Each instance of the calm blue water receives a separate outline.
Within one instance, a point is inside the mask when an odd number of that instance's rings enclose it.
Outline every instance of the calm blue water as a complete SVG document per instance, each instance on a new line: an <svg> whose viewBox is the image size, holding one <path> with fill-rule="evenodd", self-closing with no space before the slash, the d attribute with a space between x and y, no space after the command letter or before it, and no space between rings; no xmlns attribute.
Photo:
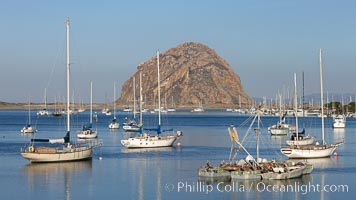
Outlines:
<svg viewBox="0 0 356 200"><path fill-rule="evenodd" d="M20 147L27 144L32 136L24 136L20 134L20 129L26 124L27 116L27 111L0 111L0 181L1 199L150 199L320 199L353 198L356 194L356 163L354 153L356 149L356 119L348 119L346 130L331 130L331 119L326 119L326 140L330 143L345 138L345 144L336 149L340 156L330 158L310 160L314 165L314 170L312 174L298 179L283 181L254 181L216 183L202 182L198 181L197 168L202 165L208 160L213 164L217 164L222 160L227 160L229 155L231 142L227 132L227 127L231 124L239 125L249 116L242 116L234 113L216 112L197 113L183 112L163 115L163 123L183 131L184 137L180 139L181 147L154 149L126 149L121 146L120 140L123 136L123 130L110 131L107 127L112 117L99 114L99 121L95 126L99 132L99 137L105 143L101 149L96 149L93 160L80 162L45 164L31 164L20 156ZM260 140L260 155L267 158L286 159L279 152L280 145L285 143L286 137L271 137L267 132L267 127L277 121L277 117L262 117L262 130ZM32 116L32 124L36 125L38 130L34 137L41 138L59 138L64 136L65 128L65 119L53 117L37 117L34 110ZM305 126L307 132L321 139L320 118L305 118L300 120L300 126ZM80 129L81 124L88 122L88 111L73 117L72 124L72 134ZM251 154L255 154L254 134L250 134L246 144ZM156 120L156 114L144 114L145 124L153 124ZM238 130L240 138L244 137L247 126ZM119 112L119 119L121 123L126 114ZM287 118L293 124L294 118ZM282 190L289 186L289 191ZM345 186L343 190L340 185Z"/></svg>

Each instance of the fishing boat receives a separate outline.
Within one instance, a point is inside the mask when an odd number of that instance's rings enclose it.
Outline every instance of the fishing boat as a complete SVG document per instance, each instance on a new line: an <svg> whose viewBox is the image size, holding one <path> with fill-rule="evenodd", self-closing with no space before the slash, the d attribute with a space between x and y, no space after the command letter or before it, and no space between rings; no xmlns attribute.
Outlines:
<svg viewBox="0 0 356 200"><path fill-rule="evenodd" d="M126 147L129 148L147 148L168 147L173 146L174 142L182 135L182 132L180 131L173 132L173 129L162 130L161 127L161 109L159 109L158 112L158 123L157 128L146 129L142 130L145 132L140 132L139 136L133 137L129 137L131 138L121 140L121 144ZM160 72L159 57L159 53L157 50L157 68L158 74L157 72L158 78L157 77L158 82L158 108L161 108L160 95ZM149 133L153 131L157 133L153 135ZM169 134L161 134L164 132L172 132Z"/></svg>
<svg viewBox="0 0 356 200"><path fill-rule="evenodd" d="M322 138L322 142L320 145L317 141L315 144L303 145L291 145L288 147L282 147L281 149L281 153L290 158L316 158L329 157L342 142L340 142L332 144L327 144L325 143L324 134L324 118L323 89L323 85L322 64L322 50L320 49L319 61L320 67L319 65L320 71L320 85L321 107L321 120L322 124L321 126Z"/></svg>
<svg viewBox="0 0 356 200"><path fill-rule="evenodd" d="M258 127L253 129L255 130L257 140L256 141L256 159L247 151L240 141L237 133L237 129L234 127L229 127L228 129L231 140L233 143L237 143L241 149L245 151L247 155L246 159L242 160L241 160L235 164L236 168L232 171L231 172L231 179L234 180L256 180L254 179L261 180L262 178L262 168L259 164L258 161L260 160L266 163L266 159L260 159L259 156L259 149L260 117L260 112L258 112L257 117ZM231 148L230 153L229 160L233 161L239 150L240 149L236 149L232 144ZM255 123L256 117L255 117L251 124L251 125ZM236 155L232 156L232 151L235 150L235 154ZM222 165L220 166L224 169L226 169L226 166Z"/></svg>
<svg viewBox="0 0 356 200"><path fill-rule="evenodd" d="M262 179L267 180L281 180L297 178L301 177L304 174L308 174L313 170L313 166L309 164L310 165L300 162L296 164L292 163L289 163L285 162L284 164L278 167L271 168L274 170L264 173L262 173Z"/></svg>
<svg viewBox="0 0 356 200"><path fill-rule="evenodd" d="M113 100L114 108L114 115L113 119L110 123L109 125L109 129L119 129L120 125L117 121L116 114L116 84L114 81L114 102Z"/></svg>
<svg viewBox="0 0 356 200"><path fill-rule="evenodd" d="M32 134L36 132L37 131L33 126L32 128L31 121L31 104L29 100L28 118L28 122L27 125L22 128L21 131L22 134Z"/></svg>
<svg viewBox="0 0 356 200"><path fill-rule="evenodd" d="M332 128L345 128L346 123L346 119L344 115L337 115L337 116L333 118L333 123Z"/></svg>
<svg viewBox="0 0 356 200"><path fill-rule="evenodd" d="M309 145L314 143L315 141L315 137L309 135L305 136L305 130L304 128L302 132L299 132L298 126L298 115L299 114L295 114L295 118L296 124L295 132L291 135L290 139L285 142L289 145ZM297 95L297 87L296 78L296 74L294 74L294 107L295 113L297 113L298 109L298 105L297 100L298 96Z"/></svg>
<svg viewBox="0 0 356 200"><path fill-rule="evenodd" d="M59 139L31 139L31 143L27 146L21 148L21 156L26 159L32 162L61 162L83 160L92 158L94 148L102 145L101 141L96 140L89 143L74 143L70 142L70 115L69 111L70 103L70 96L69 92L70 86L70 77L69 42L69 31L70 21L68 17L66 20L66 34L67 38L66 43L66 54L67 88L67 113L66 134L63 138ZM62 145L58 147L53 147L48 145L42 146L38 146L34 144L37 142L44 142L54 144L54 143Z"/></svg>
<svg viewBox="0 0 356 200"><path fill-rule="evenodd" d="M276 160L272 160L268 161L264 158L260 158L259 151L259 140L260 130L259 126L260 122L260 111L257 112L247 132L248 133L251 129L257 118L258 127L253 129L255 133L256 137L256 159L251 155L243 145L246 136L240 141L237 131L236 127L230 126L228 130L232 144L230 150L229 161L227 162L222 161L220 165L216 167L212 166L208 161L206 166L203 166L198 169L198 176L206 178L219 179L223 178L227 179L229 175L232 180L250 180L273 179L287 179L296 178L308 173L311 173L313 166L304 162L300 162L296 163L292 162L277 162ZM234 160L241 149L247 154L246 158L238 161ZM239 146L235 146L236 143Z"/></svg>
<svg viewBox="0 0 356 200"><path fill-rule="evenodd" d="M89 112L90 117L89 124L87 124L83 125L82 130L77 132L77 137L81 139L89 139L96 138L98 134L98 131L92 129L93 119L92 120L93 115L92 108L92 95L93 97L92 90L92 82L90 82L90 114Z"/></svg>

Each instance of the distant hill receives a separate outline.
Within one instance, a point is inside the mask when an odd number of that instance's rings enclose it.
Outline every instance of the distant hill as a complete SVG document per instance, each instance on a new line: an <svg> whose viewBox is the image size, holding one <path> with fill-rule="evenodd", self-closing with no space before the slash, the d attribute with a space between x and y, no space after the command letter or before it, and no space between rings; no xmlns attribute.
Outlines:
<svg viewBox="0 0 356 200"><path fill-rule="evenodd" d="M0 109L25 109L25 104L26 105L28 104L22 103L17 103L1 102L0 100ZM26 107L27 110L29 108L27 107Z"/></svg>
<svg viewBox="0 0 356 200"><path fill-rule="evenodd" d="M239 76L233 71L229 64L212 49L203 44L195 42L187 42L170 49L160 54L161 97L162 104L166 101L170 107L173 98L174 106L196 106L201 102L204 106L221 105L235 105L239 104L239 95L242 104L246 104L252 100L244 90ZM157 100L157 66L156 55L150 59L139 65L136 72L122 85L121 94L118 103L122 105L133 105L133 79L135 76L136 82L136 100L139 96L139 74L141 70L143 75L142 80L145 106L154 105Z"/></svg>

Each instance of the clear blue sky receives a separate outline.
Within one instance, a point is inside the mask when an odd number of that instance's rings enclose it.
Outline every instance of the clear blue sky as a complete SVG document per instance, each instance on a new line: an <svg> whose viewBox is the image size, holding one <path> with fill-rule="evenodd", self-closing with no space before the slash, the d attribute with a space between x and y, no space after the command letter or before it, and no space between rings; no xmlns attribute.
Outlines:
<svg viewBox="0 0 356 200"><path fill-rule="evenodd" d="M203 43L216 50L219 55L225 58L239 76L245 89L250 96L274 98L276 94L284 86L292 86L293 73L305 71L305 90L308 95L319 91L318 57L319 47L324 49L324 69L325 91L356 93L356 2L351 0L342 1L328 0L294 0L246 1L232 0L220 1L200 0L160 1L156 0L144 1L133 0L121 1L36 1L2 0L0 8L0 64L1 68L0 83L0 101L27 102L30 94L32 102L43 102L44 88L48 86L48 101L54 101L55 96L65 96L65 20L67 16L71 18L71 40L72 84L76 101L81 97L85 103L89 101L89 80L94 81L94 102L99 102L112 101L114 80L118 82L118 97L120 92L121 84L135 72L138 64L154 56L157 49L164 51L186 41L195 41Z"/></svg>

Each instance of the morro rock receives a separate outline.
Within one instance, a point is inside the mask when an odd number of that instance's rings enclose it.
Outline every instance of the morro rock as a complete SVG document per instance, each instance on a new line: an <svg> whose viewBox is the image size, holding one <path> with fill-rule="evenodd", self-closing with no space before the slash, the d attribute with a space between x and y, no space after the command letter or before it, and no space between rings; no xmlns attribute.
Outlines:
<svg viewBox="0 0 356 200"><path fill-rule="evenodd" d="M195 42L187 42L170 49L160 54L161 106L171 107L172 105L177 108L182 108L186 107L190 108L201 104L205 107L214 107L226 105L232 106L240 104L240 99L243 106L252 100L246 93L243 88L239 77L232 69L229 64L212 49L205 45ZM157 58L155 56L138 66L138 70L122 85L121 94L118 100L119 104L128 106L133 105L133 79L135 76L136 95L136 100L139 100L139 80L140 72L142 72L142 89L144 105L145 108L153 108L157 103L157 96L158 92L157 81Z"/></svg>

